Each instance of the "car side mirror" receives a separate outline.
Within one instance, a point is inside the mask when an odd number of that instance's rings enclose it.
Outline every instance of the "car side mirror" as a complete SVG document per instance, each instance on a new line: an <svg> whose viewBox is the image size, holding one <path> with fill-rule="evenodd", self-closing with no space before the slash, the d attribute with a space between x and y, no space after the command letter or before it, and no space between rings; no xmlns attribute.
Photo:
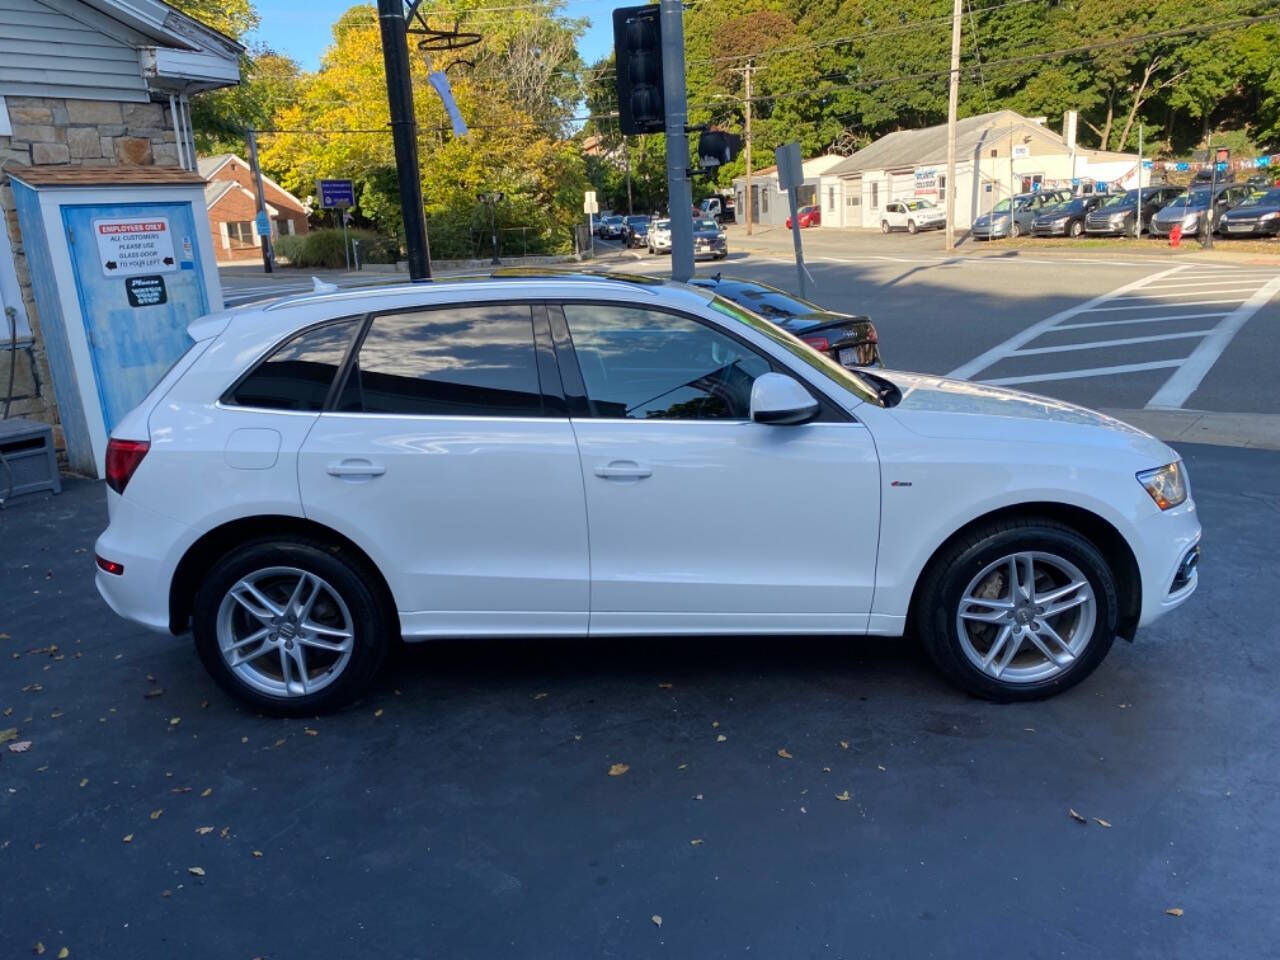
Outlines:
<svg viewBox="0 0 1280 960"><path fill-rule="evenodd" d="M788 375L770 372L759 376L753 383L750 400L750 415L754 422L773 425L793 425L805 423L815 418L821 409L819 403L799 381Z"/></svg>

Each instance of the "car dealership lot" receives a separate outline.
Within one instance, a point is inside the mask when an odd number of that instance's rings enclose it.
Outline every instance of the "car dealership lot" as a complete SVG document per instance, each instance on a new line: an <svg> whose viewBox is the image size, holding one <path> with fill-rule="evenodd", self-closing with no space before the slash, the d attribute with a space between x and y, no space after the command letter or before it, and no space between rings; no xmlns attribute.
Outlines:
<svg viewBox="0 0 1280 960"><path fill-rule="evenodd" d="M92 590L91 545L105 521L101 484L71 480L62 496L18 500L0 518L9 548L0 557L7 590L0 604L0 726L15 729L23 753L0 747L0 863L8 880L0 956L29 956L35 944L92 958L584 956L970 957L976 942L989 957L1129 956L1166 957L1266 956L1278 930L1272 866L1280 852L1275 789L1277 707L1266 652L1274 630L1264 597L1280 532L1280 453L1190 446L1182 448L1207 533L1200 591L1181 611L1120 644L1090 681L1052 700L1018 707L979 703L944 686L910 641L799 639L448 641L410 649L369 699L324 719L269 720L238 708L207 679L188 642L142 632L111 615Z"/></svg>

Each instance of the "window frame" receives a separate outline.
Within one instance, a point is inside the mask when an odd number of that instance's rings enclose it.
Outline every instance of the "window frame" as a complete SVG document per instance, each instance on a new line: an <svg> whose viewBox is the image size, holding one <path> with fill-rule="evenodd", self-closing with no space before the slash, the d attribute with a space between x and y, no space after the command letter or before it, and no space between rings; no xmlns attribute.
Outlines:
<svg viewBox="0 0 1280 960"><path fill-rule="evenodd" d="M664 314L695 323L731 340L762 359L769 365L769 372L782 373L799 381L819 401L819 414L807 423L858 423L857 419L807 378L736 331L703 317L670 306L595 298L573 298L547 303L552 335L570 418L619 423L638 423L741 424L754 422L749 418L711 418L703 419L600 417L593 413L575 347L563 307L567 305L591 305L628 308Z"/></svg>
<svg viewBox="0 0 1280 960"><path fill-rule="evenodd" d="M355 313L313 322L288 332L268 345L260 355L238 375L218 397L217 404L230 409L315 416L327 411L333 398L333 384L343 372L351 354L352 344L361 339L367 314ZM239 389L261 366L294 341L318 329L352 321L357 321L356 330L348 344L319 411L289 410L236 402L234 395Z"/></svg>

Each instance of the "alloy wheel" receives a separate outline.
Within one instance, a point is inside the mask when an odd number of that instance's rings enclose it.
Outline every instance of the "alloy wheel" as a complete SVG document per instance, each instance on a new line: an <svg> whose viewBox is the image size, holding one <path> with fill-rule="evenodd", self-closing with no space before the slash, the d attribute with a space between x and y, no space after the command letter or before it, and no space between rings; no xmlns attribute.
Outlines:
<svg viewBox="0 0 1280 960"><path fill-rule="evenodd" d="M354 624L349 608L335 588L318 575L295 567L273 566L249 573L229 587L220 604L216 621L216 634L219 651L232 673L251 689L276 697L299 697L313 694L327 687L339 677L351 659L354 646Z"/></svg>
<svg viewBox="0 0 1280 960"><path fill-rule="evenodd" d="M1098 606L1093 586L1077 566L1057 554L1029 551L1008 555L987 565L969 582L957 607L956 628L965 657L984 674L1005 683L1022 684L1044 681L1064 673L1081 657L1096 627Z"/></svg>

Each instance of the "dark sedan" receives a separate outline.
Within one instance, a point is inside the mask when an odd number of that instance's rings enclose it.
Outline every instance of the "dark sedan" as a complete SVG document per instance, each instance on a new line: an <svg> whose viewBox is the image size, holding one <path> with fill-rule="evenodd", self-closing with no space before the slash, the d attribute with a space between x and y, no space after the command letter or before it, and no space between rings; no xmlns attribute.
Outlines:
<svg viewBox="0 0 1280 960"><path fill-rule="evenodd" d="M629 215L624 218L624 239L628 247L642 247L647 245L647 236L650 218L644 215Z"/></svg>
<svg viewBox="0 0 1280 960"><path fill-rule="evenodd" d="M716 276L710 277L693 277L689 283L712 291L766 319L796 336L810 346L846 367L882 366L876 328L868 316L832 312L764 283L737 278Z"/></svg>
<svg viewBox="0 0 1280 960"><path fill-rule="evenodd" d="M1085 219L1085 232L1092 236L1116 236L1125 235L1137 237L1148 229L1152 218L1158 210L1176 198L1181 192L1180 187L1165 185L1144 187L1141 192L1141 225L1137 221L1139 191L1135 189L1110 197L1099 207L1088 213Z"/></svg>
<svg viewBox="0 0 1280 960"><path fill-rule="evenodd" d="M1231 237L1268 236L1275 237L1280 235L1280 186L1255 192L1236 207L1229 210L1222 216L1219 229L1224 236Z"/></svg>
<svg viewBox="0 0 1280 960"><path fill-rule="evenodd" d="M1098 207L1107 198L1103 195L1079 196L1060 204L1047 208L1032 222L1032 235L1039 237L1069 236L1074 238L1083 235L1085 230L1085 219L1088 213Z"/></svg>
<svg viewBox="0 0 1280 960"><path fill-rule="evenodd" d="M712 218L698 218L693 221L693 230L694 252L695 258L704 257L715 259L724 259L728 256L726 236L722 227Z"/></svg>

